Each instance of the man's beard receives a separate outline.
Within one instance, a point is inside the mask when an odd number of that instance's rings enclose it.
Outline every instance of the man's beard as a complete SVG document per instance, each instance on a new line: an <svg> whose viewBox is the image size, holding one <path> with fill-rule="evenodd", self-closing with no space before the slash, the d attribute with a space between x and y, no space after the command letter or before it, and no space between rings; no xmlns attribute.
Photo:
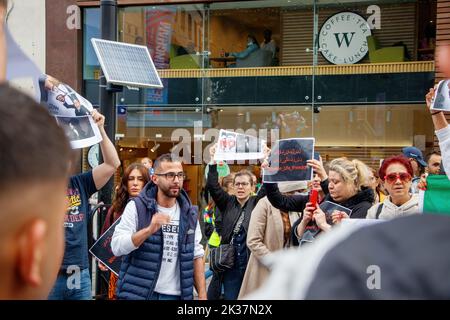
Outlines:
<svg viewBox="0 0 450 320"><path fill-rule="evenodd" d="M163 193L166 196L170 198L177 198L179 196L181 187L176 191L178 192L175 192L175 193L171 191L170 187L166 187L168 188L160 188L160 189Z"/></svg>

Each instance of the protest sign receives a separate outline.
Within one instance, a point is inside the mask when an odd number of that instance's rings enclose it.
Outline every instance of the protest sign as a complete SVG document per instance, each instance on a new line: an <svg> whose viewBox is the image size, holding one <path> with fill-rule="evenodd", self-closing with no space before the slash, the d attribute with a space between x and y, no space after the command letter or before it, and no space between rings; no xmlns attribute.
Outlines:
<svg viewBox="0 0 450 320"><path fill-rule="evenodd" d="M99 143L102 139L98 126L94 122L91 115L93 108L91 103L76 92L69 86L48 75L42 75L39 79L39 84L41 97L40 100L47 108L50 114L54 116L60 126L64 129L73 149L88 147L95 144Z"/></svg>
<svg viewBox="0 0 450 320"><path fill-rule="evenodd" d="M219 135L219 140L217 149L214 158L215 161L228 160L251 160L260 159L264 158L264 151L265 141L253 136L238 133L224 130L220 130Z"/></svg>
<svg viewBox="0 0 450 320"><path fill-rule="evenodd" d="M294 139L285 139L276 141L269 158L269 167L264 169L263 174L263 182L268 183L277 183L283 181L308 181L313 179L313 171L311 167L307 166L307 160L313 159L315 138L296 138Z"/></svg>
<svg viewBox="0 0 450 320"><path fill-rule="evenodd" d="M438 84L436 91L435 89L435 94L431 104L431 110L438 111L450 111L450 80L441 80Z"/></svg>
<svg viewBox="0 0 450 320"><path fill-rule="evenodd" d="M90 249L90 253L110 270L116 275L118 276L120 271L120 267L122 259L119 257L114 256L111 247L112 236L113 236L115 229L119 222L120 222L121 218L120 218L115 221L105 233L101 235L99 239L94 243Z"/></svg>

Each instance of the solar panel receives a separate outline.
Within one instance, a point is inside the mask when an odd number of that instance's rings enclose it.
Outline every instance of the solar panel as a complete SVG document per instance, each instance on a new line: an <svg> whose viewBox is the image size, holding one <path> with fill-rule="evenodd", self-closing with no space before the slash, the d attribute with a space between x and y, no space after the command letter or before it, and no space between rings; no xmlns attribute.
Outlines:
<svg viewBox="0 0 450 320"><path fill-rule="evenodd" d="M108 83L138 87L157 88L163 88L161 80L154 65L147 47L143 46L93 38L91 40L98 59L101 65L103 72Z"/></svg>

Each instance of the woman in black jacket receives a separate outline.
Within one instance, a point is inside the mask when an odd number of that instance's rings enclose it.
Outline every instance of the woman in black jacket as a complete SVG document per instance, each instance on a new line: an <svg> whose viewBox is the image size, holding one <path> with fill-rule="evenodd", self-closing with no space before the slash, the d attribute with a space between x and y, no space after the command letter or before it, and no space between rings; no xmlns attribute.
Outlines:
<svg viewBox="0 0 450 320"><path fill-rule="evenodd" d="M236 300L238 296L247 265L249 254L246 243L247 233L249 225L251 213L259 200L266 195L262 187L257 195L251 195L252 192L253 180L250 172L245 170L236 173L233 181L234 189L234 195L229 194L223 190L218 181L217 164L209 164L209 169L206 187L220 212L222 220L220 233L221 239L221 244L228 244L232 241L235 248L235 258L233 268L223 272L224 300ZM210 148L211 159L214 159L215 148Z"/></svg>
<svg viewBox="0 0 450 320"><path fill-rule="evenodd" d="M321 186L326 195L324 201L319 207L315 208L308 202L309 197L304 195L284 196L278 190L276 184L265 184L267 195L269 200L274 207L284 211L303 211L302 218L297 221L293 227L294 238L299 240L300 245L306 242L312 242L317 235L322 231L327 231L331 226L321 208L325 201L330 201L352 210L350 218L365 218L368 210L374 203L374 194L372 189L368 187L369 169L365 164L358 160L351 161L345 158L339 158L331 161L328 177L320 161L314 160L308 161L322 180ZM332 223L338 223L344 218L350 217L345 212L337 212L332 215Z"/></svg>

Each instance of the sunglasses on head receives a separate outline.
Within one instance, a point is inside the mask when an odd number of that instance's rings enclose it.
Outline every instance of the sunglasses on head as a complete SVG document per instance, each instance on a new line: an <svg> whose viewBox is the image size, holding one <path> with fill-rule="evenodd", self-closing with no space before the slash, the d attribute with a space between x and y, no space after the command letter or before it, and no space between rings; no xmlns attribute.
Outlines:
<svg viewBox="0 0 450 320"><path fill-rule="evenodd" d="M406 172L401 172L403 173L393 173L389 174L384 177L386 182L393 184L398 180L396 179L400 179L401 182L408 182L411 180L411 176L410 174Z"/></svg>

